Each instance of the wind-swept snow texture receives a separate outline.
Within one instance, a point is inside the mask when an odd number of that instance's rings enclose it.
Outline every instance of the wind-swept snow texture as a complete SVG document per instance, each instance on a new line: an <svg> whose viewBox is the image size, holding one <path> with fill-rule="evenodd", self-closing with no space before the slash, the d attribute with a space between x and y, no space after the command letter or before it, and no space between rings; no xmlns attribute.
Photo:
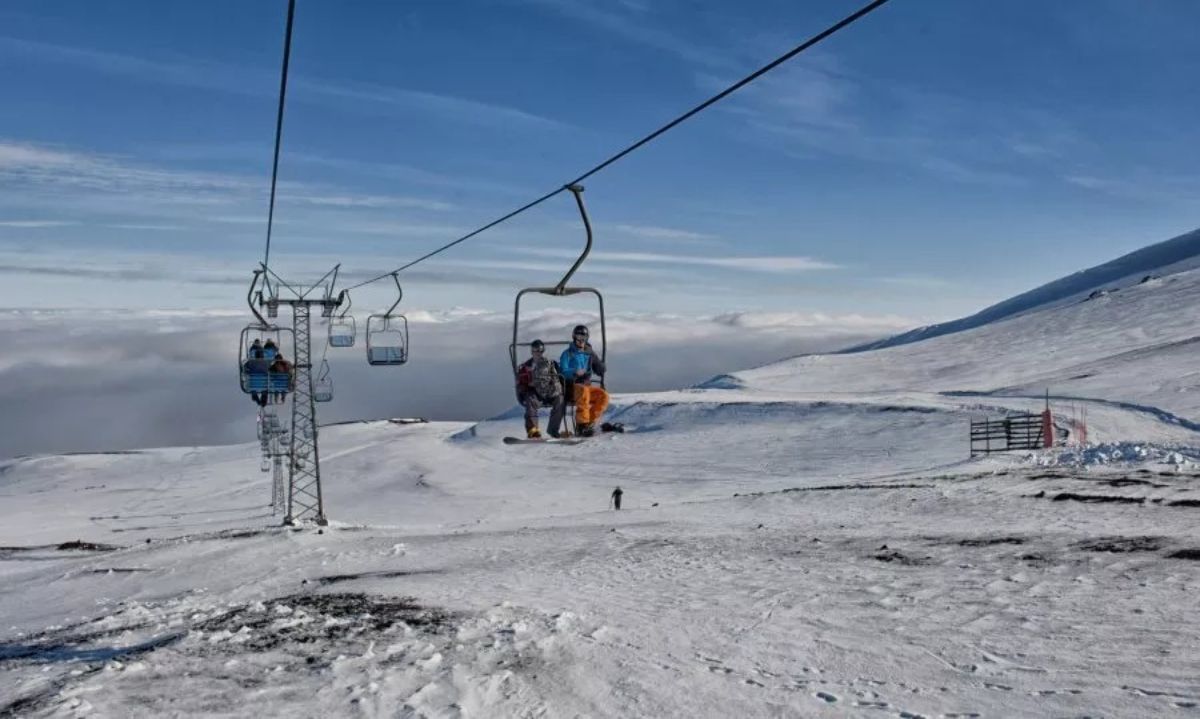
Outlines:
<svg viewBox="0 0 1200 719"><path fill-rule="evenodd" d="M1200 228L1169 240L1137 250L1111 261L1054 281L996 304L968 317L919 328L885 339L850 348L845 352L859 352L906 344L971 329L1025 313L1048 309L1085 298L1093 293L1102 293L1124 288L1150 277L1158 277L1200 267Z"/></svg>
<svg viewBox="0 0 1200 719"><path fill-rule="evenodd" d="M325 496L331 527L286 529L270 514L270 475L260 473L255 445L19 458L0 465L0 716L71 717L251 716L328 717L833 717L1200 716L1200 450L1195 355L1200 269L947 336L871 352L802 358L717 378L702 388L614 397L611 417L629 430L574 445L504 445L501 438L523 432L519 411L475 424L373 422L326 427L321 436ZM1044 388L1087 410L1093 446L968 460L969 417L1039 409ZM616 486L625 493L621 512L606 509Z"/></svg>

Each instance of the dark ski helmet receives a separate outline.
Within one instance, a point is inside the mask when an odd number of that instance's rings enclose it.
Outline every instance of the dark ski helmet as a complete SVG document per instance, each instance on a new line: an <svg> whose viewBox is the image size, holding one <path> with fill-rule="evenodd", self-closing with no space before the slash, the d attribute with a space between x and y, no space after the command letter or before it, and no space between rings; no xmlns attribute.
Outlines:
<svg viewBox="0 0 1200 719"><path fill-rule="evenodd" d="M586 338L589 336L589 331L586 325L576 325L572 332L572 336L579 336L581 335Z"/></svg>
<svg viewBox="0 0 1200 719"><path fill-rule="evenodd" d="M536 339L531 342L530 346L532 351L544 351L545 346L543 341L539 339Z"/></svg>

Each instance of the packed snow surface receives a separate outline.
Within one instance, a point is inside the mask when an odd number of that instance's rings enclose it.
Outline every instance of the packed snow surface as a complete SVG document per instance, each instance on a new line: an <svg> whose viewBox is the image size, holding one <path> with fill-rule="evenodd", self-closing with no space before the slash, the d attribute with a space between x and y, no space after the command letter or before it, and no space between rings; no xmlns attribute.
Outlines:
<svg viewBox="0 0 1200 719"><path fill-rule="evenodd" d="M1185 271L1108 294L929 340L860 354L798 358L675 392L615 396L612 415L631 430L575 445L503 445L501 438L522 431L517 412L475 424L350 423L321 430L322 466L329 527L282 528L270 511L270 475L260 473L256 445L16 458L0 464L0 716L731 717L1200 716L1200 503L1194 351L1199 272ZM1091 445L970 459L966 443L969 418L1040 409L1048 388L1054 405L1087 412ZM610 492L623 488L624 508L609 510Z"/></svg>

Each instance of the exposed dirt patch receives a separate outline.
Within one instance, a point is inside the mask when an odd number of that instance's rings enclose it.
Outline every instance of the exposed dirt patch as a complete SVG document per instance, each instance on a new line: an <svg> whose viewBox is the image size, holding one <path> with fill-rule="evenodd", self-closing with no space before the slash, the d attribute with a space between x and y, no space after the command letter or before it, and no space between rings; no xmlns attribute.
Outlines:
<svg viewBox="0 0 1200 719"><path fill-rule="evenodd" d="M1164 547L1166 543L1165 537L1147 536L1119 537L1107 537L1081 542L1075 545L1080 550L1095 552L1118 553L1149 552L1158 551Z"/></svg>
<svg viewBox="0 0 1200 719"><path fill-rule="evenodd" d="M1109 479L1096 480L1100 484L1113 487L1140 486L1161 487L1168 486L1163 484L1140 479L1128 478L1113 478Z"/></svg>
<svg viewBox="0 0 1200 719"><path fill-rule="evenodd" d="M1196 561L1200 561L1200 548L1187 548L1178 550L1167 555L1169 558L1182 559Z"/></svg>
<svg viewBox="0 0 1200 719"><path fill-rule="evenodd" d="M1087 503L1138 504L1145 504L1145 498L1107 495L1094 495L1065 492L1056 494L1049 498L1053 501L1074 501ZM1039 498L1046 495L1043 493L1039 493Z"/></svg>
<svg viewBox="0 0 1200 719"><path fill-rule="evenodd" d="M1025 544L1026 540L1020 537L1007 536L1005 537L987 537L963 539L956 542L957 546L972 547L983 547L1001 545L1020 545Z"/></svg>
<svg viewBox="0 0 1200 719"><path fill-rule="evenodd" d="M931 562L931 557L913 557L897 550L885 549L873 555L873 558L879 561L891 563L895 563L906 566L920 566L927 565Z"/></svg>
<svg viewBox="0 0 1200 719"><path fill-rule="evenodd" d="M1050 472L1048 473L1043 473L1029 476L1029 480L1033 481L1035 480L1058 479L1066 479L1070 478L1070 475L1059 473Z"/></svg>
<svg viewBox="0 0 1200 719"><path fill-rule="evenodd" d="M105 552L114 551L122 548L120 546L89 542L79 540L75 540L58 544L55 548L60 551L82 551Z"/></svg>
<svg viewBox="0 0 1200 719"><path fill-rule="evenodd" d="M443 573L439 570L415 570L411 571L379 571L319 577L315 580L321 585L330 585L350 581L368 579L383 579L396 578L420 575L431 575Z"/></svg>
<svg viewBox="0 0 1200 719"><path fill-rule="evenodd" d="M229 632L246 636L237 646L256 651L263 651L289 644L293 655L299 645L311 648L314 656L323 652L334 642L355 638L365 634L381 632L395 625L404 625L436 632L447 626L452 618L448 612L419 605L412 597L391 597L354 593L334 593L330 594L297 594L273 600L262 606L244 606L199 624L194 629L206 632ZM287 617L290 621L280 623L281 617Z"/></svg>
<svg viewBox="0 0 1200 719"><path fill-rule="evenodd" d="M1200 507L1200 499L1185 499L1183 500L1176 500L1168 502L1166 506L1179 507Z"/></svg>
<svg viewBox="0 0 1200 719"><path fill-rule="evenodd" d="M909 483L895 483L891 484L854 484L828 485L809 487L796 487L766 492L734 493L732 497L757 497L781 494L804 492L831 491L858 490L877 490L931 488L936 485L931 484Z"/></svg>

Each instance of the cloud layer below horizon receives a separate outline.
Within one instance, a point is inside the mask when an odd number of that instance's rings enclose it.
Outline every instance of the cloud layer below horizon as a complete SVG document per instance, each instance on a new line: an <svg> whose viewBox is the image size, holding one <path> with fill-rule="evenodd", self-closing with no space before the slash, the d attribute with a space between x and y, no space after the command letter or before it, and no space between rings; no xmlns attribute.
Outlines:
<svg viewBox="0 0 1200 719"><path fill-rule="evenodd" d="M186 312L13 310L0 314L0 341L7 349L0 361L0 404L8 409L0 419L0 456L73 451L106 451L161 446L221 444L254 441L254 407L236 383L237 338L246 318L235 312ZM384 417L417 416L446 420L473 420L496 415L514 404L507 350L512 330L509 315L467 310L410 312L412 362L401 368L372 368L364 362L362 347L329 351L336 399L320 408L322 422ZM683 388L717 375L803 353L827 351L908 328L911 324L899 317L831 316L795 313L732 313L702 317L654 314L612 316L608 320L610 383L617 393ZM595 319L572 313L545 311L534 314L522 327L522 339L564 339L571 324Z"/></svg>

